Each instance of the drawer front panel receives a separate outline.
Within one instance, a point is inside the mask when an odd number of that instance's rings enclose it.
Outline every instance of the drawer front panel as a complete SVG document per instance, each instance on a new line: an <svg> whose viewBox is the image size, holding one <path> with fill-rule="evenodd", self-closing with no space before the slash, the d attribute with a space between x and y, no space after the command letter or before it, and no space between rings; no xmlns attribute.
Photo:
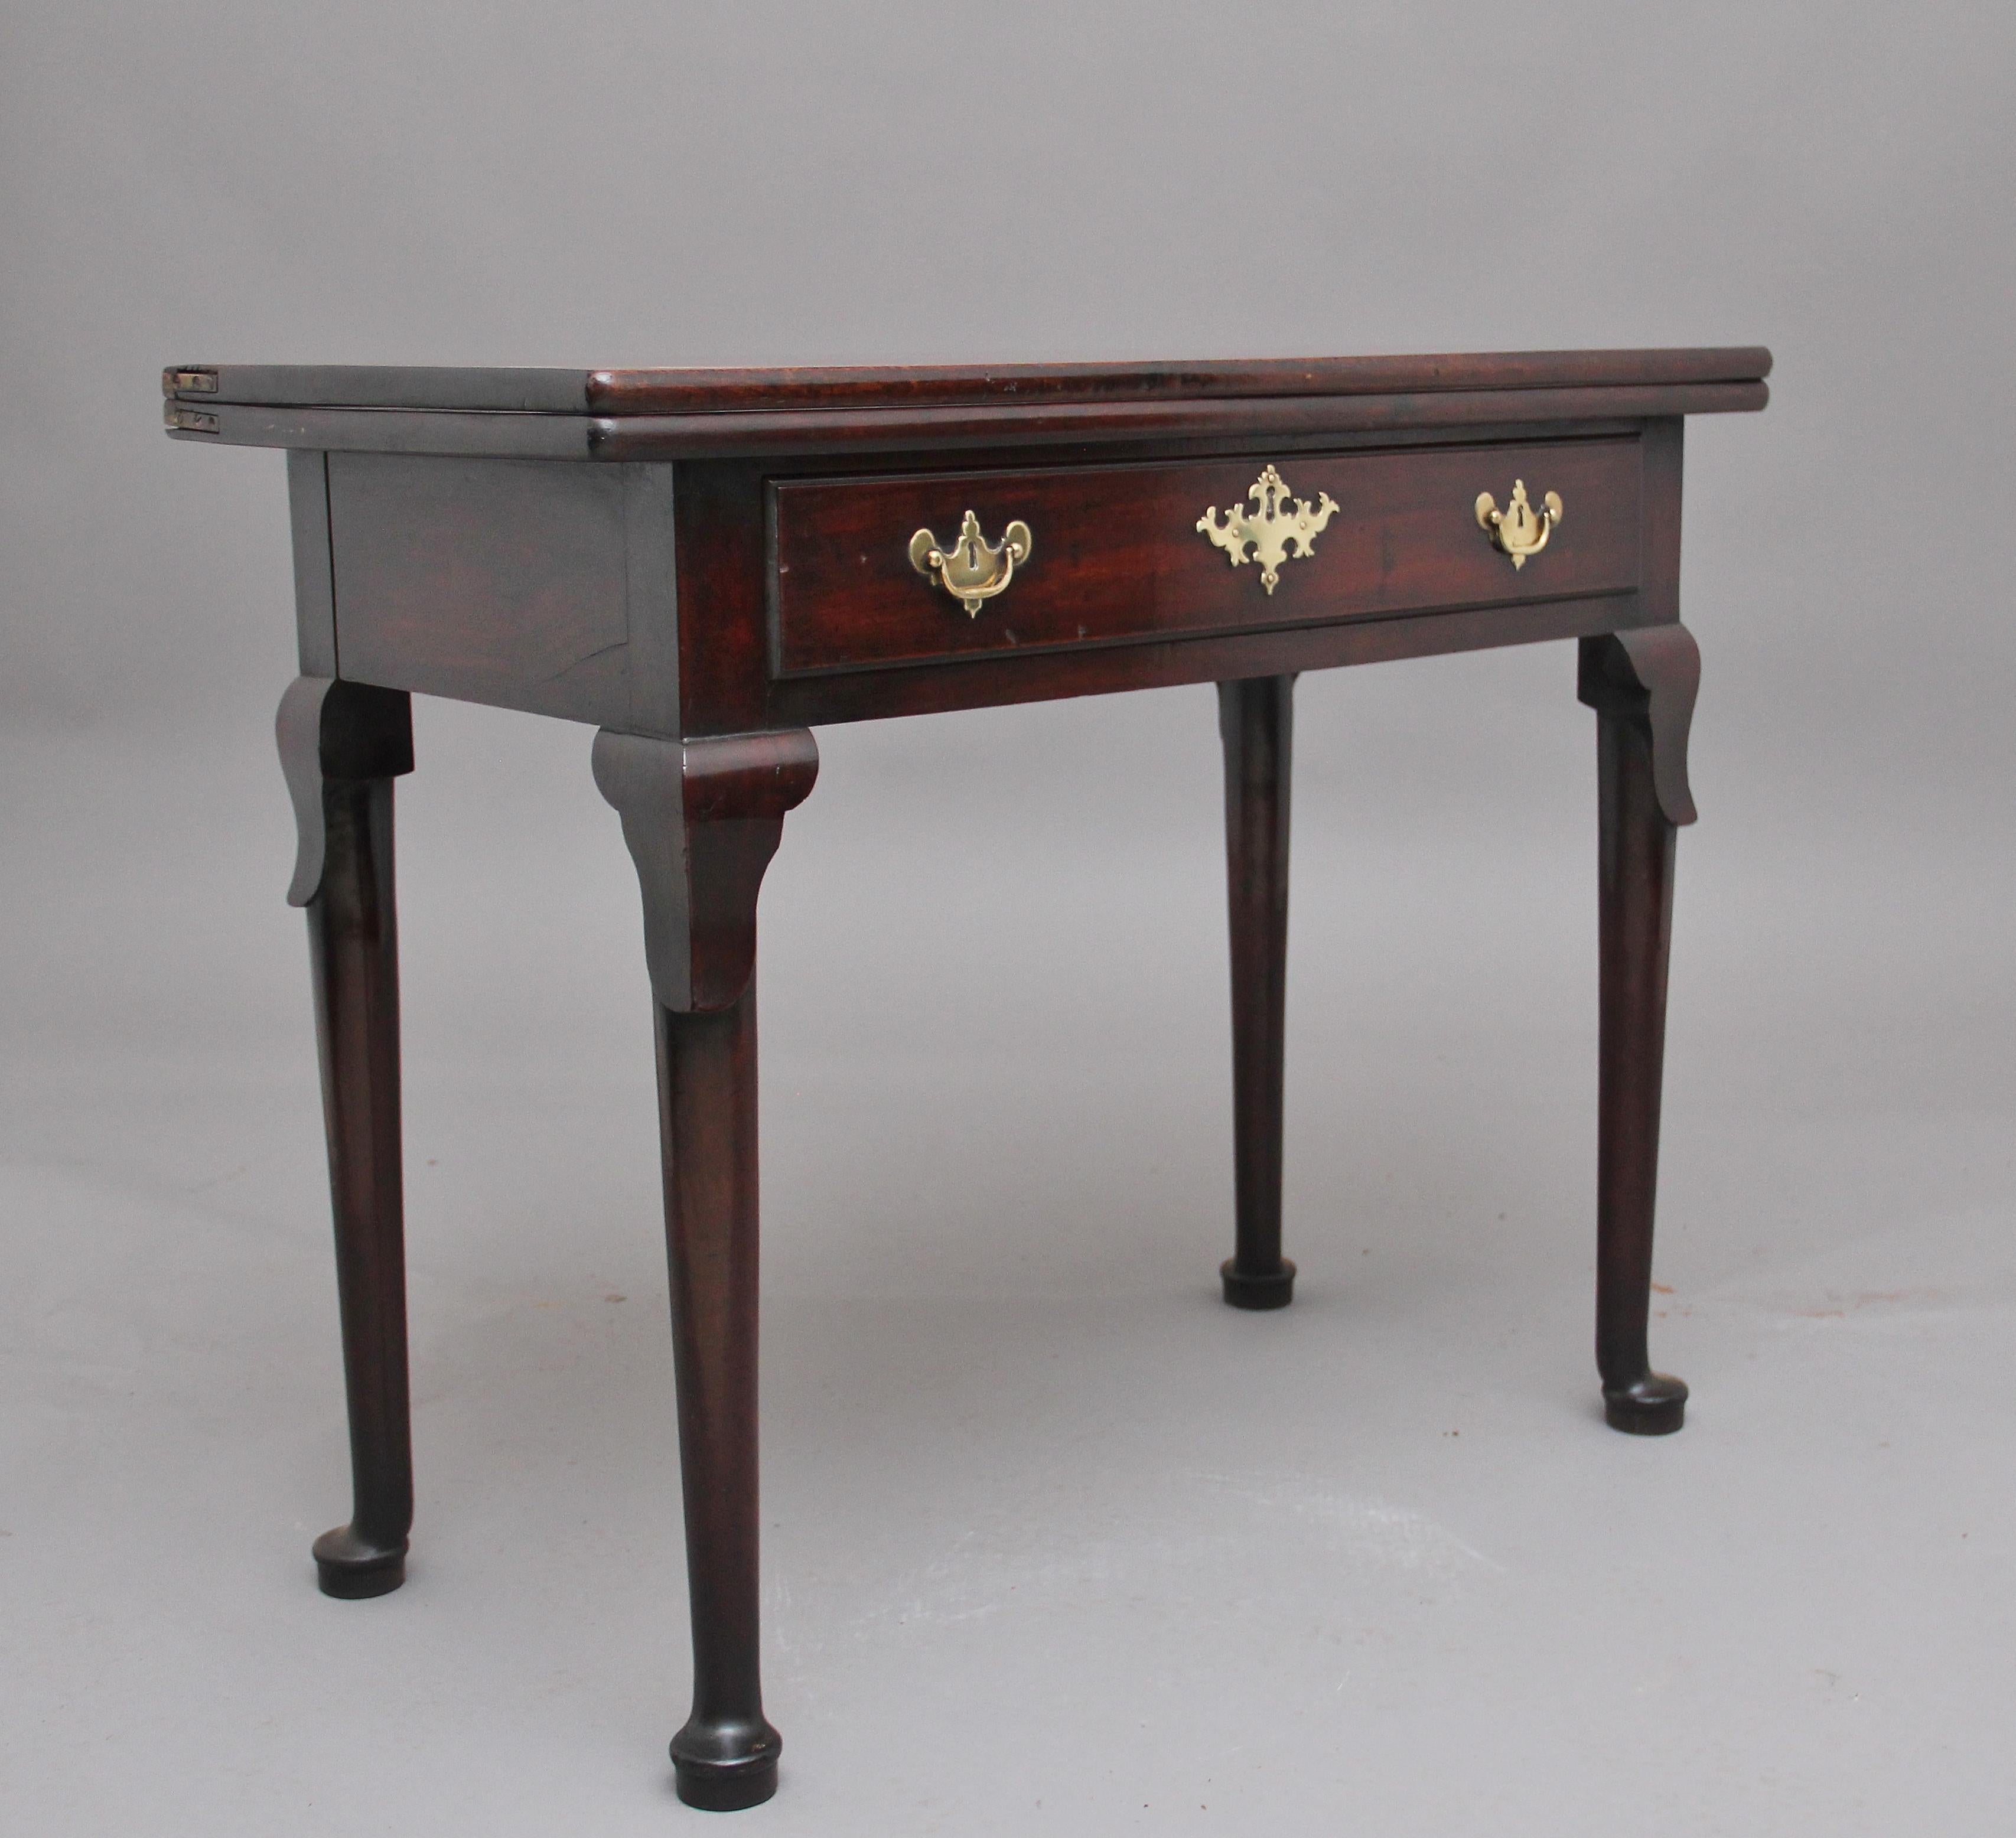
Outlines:
<svg viewBox="0 0 2016 1838"><path fill-rule="evenodd" d="M1279 464L1289 495L1316 506L1324 493L1337 505L1306 556L1290 554L1270 594L1254 559L1237 566L1197 525L1207 510L1245 509L1265 458L1168 465L779 481L772 486L772 666L776 676L932 662L1011 651L1243 631L1635 591L1640 579L1642 448L1628 438L1283 457ZM970 614L960 600L912 566L910 538L923 527L950 545L970 508L990 545L1014 521L1028 525L1031 550L1004 590ZM1478 526L1474 505L1485 491L1505 508L1522 480L1536 513L1552 491L1564 511L1544 549L1517 569Z"/></svg>

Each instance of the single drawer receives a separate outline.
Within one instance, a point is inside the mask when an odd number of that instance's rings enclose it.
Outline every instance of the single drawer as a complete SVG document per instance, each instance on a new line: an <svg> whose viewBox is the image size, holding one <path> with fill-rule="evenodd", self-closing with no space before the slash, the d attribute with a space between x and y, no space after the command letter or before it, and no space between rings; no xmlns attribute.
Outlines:
<svg viewBox="0 0 2016 1838"><path fill-rule="evenodd" d="M1239 513L1263 519L1269 504L1251 495L1269 463L1265 456L1172 464L798 480L772 484L772 668L776 676L934 662L1021 649L1106 644L1633 592L1640 584L1642 447L1625 438L1283 455L1277 464L1289 518L1300 501L1323 526L1308 536L1308 555L1287 542L1270 589L1254 543L1240 545L1241 563L1198 523L1208 514L1220 531ZM1027 526L1030 549L1002 591L968 606L912 561L913 534L927 528L949 550L970 509L988 545L1000 545L1011 523ZM1537 517L1552 493L1562 509L1543 549L1516 565L1478 520L1480 494L1507 509L1521 480Z"/></svg>

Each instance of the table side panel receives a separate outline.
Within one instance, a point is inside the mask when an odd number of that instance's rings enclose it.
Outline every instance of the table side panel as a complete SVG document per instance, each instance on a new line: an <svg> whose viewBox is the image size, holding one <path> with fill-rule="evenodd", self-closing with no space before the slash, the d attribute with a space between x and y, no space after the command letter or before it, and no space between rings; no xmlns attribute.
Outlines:
<svg viewBox="0 0 2016 1838"><path fill-rule="evenodd" d="M949 664L786 679L772 685L761 718L766 726L812 726L1294 673L1596 635L1653 624L1641 594L1623 593L1520 606L1335 621L1323 624L1088 647L992 654Z"/></svg>
<svg viewBox="0 0 2016 1838"><path fill-rule="evenodd" d="M1326 493L1337 507L1308 555L1283 561L1274 592L1264 589L1257 560L1236 565L1195 526L1203 512L1241 509L1263 462L1255 457L1208 463L787 481L772 486L772 670L779 679L823 671L925 663L1010 649L1221 632L1634 591L1640 584L1641 448L1636 439L1298 456L1286 472L1288 491L1313 507ZM1031 527L1032 552L1003 592L973 614L909 563L910 533L927 526L949 545L970 506L993 541L1012 518ZM1479 530L1472 508L1481 490L1506 503L1522 477L1536 505L1548 490L1561 492L1567 513L1544 551L1518 570Z"/></svg>
<svg viewBox="0 0 2016 1838"><path fill-rule="evenodd" d="M754 462L681 462L675 466L674 491L678 523L679 656L682 732L689 736L754 732L774 725L808 725L774 718L768 705L770 686L766 656L766 584L769 561L765 513L767 495L764 469Z"/></svg>
<svg viewBox="0 0 2016 1838"><path fill-rule="evenodd" d="M328 498L328 455L322 452L296 449L286 452L299 666L304 675L333 678L338 674Z"/></svg>
<svg viewBox="0 0 2016 1838"><path fill-rule="evenodd" d="M1115 629L1080 640L1070 595L1057 595L1049 617L1071 622L1060 641L1036 646L1003 613L1000 642L779 676L774 672L766 587L775 562L769 509L774 493L813 486L924 487L960 498L941 520L956 527L969 476L874 472L781 478L757 462L691 462L593 468L535 462L333 453L327 461L328 532L340 674L353 679L648 733L725 733L1085 694L1619 630L1677 616L1669 576L1677 565L1678 423L1623 435L1299 456L1281 463L1296 492L1326 489L1314 464L1468 466L1484 454L1521 469L1485 480L1463 471L1451 524L1494 587L1492 606L1394 607L1410 577L1377 545L1355 564L1373 600L1343 606L1319 570L1347 529L1341 514L1317 541L1316 556L1286 562L1276 595L1262 592L1252 563L1236 569L1193 527L1206 502L1229 505L1264 462L1254 459L1079 468L1083 473L1223 474L1232 484L1184 496L1175 538L1236 617L1223 627L1156 623L1171 602L1165 588L1131 598L1107 588ZM1503 498L1517 475L1534 494L1562 490L1568 513L1545 553L1518 572L1489 548L1467 509L1478 488ZM908 568L906 522L899 516L896 586L958 639L1043 578L1036 564L1071 553L1039 526L1031 573L975 620ZM1548 469L1548 460L1592 452L1611 467L1643 451L1645 463L1588 479ZM973 477L1038 477L1002 452ZM1629 557L1594 527L1616 516L1633 527Z"/></svg>
<svg viewBox="0 0 2016 1838"><path fill-rule="evenodd" d="M1684 420L1676 417L1649 423L1643 431L1645 509L1641 575L1649 624L1676 623L1680 617L1679 589Z"/></svg>
<svg viewBox="0 0 2016 1838"><path fill-rule="evenodd" d="M600 724L663 732L677 720L668 467L588 468L559 462L334 453L328 459L329 499L339 668L346 678Z"/></svg>
<svg viewBox="0 0 2016 1838"><path fill-rule="evenodd" d="M629 699L628 732L674 736L680 735L680 710L675 472L670 463L625 466L625 562L629 648L626 664Z"/></svg>

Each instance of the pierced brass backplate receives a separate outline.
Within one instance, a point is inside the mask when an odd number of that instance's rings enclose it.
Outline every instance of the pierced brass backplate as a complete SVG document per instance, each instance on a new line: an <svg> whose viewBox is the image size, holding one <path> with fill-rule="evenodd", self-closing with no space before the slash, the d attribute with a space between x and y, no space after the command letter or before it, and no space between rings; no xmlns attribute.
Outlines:
<svg viewBox="0 0 2016 1838"><path fill-rule="evenodd" d="M1017 563L1027 563L1032 549L1032 536L1028 523L1018 520L1007 523L1000 545L987 545L975 512L966 510L958 536L951 545L941 545L929 527L916 531L910 541L909 553L913 567L928 577L935 575L942 588L959 601L970 616L976 617L983 601L1003 592L1010 584Z"/></svg>
<svg viewBox="0 0 2016 1838"><path fill-rule="evenodd" d="M1261 583L1270 596L1278 584L1280 566L1292 556L1312 556L1314 541L1339 508L1327 493L1319 493L1317 507L1312 510L1307 501L1294 498L1293 512L1287 511L1288 487L1274 466L1269 464L1248 491L1246 499L1258 508L1251 513L1239 505L1228 508L1223 524L1217 506L1209 507L1194 527L1226 552L1231 564L1237 567L1251 559L1261 564ZM1254 552L1250 559L1246 552L1250 544Z"/></svg>
<svg viewBox="0 0 2016 1838"><path fill-rule="evenodd" d="M1504 512L1499 512L1490 492L1481 493L1475 502L1474 516L1496 548L1511 559L1516 570L1523 568L1525 560L1545 549L1553 528L1561 520L1564 510L1560 496L1551 490L1543 495L1543 509L1536 516L1528 500L1523 480L1516 480L1511 501Z"/></svg>

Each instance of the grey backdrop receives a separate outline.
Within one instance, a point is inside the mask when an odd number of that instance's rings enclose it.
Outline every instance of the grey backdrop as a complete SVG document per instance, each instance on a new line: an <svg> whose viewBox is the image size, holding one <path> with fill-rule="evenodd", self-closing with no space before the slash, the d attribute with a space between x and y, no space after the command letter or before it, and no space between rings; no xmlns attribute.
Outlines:
<svg viewBox="0 0 2016 1838"><path fill-rule="evenodd" d="M300 922L280 905L291 840L270 710L293 669L282 466L272 454L172 447L157 430L167 361L605 364L1159 357L1769 342L1775 400L1690 429L1685 615L1707 659L1695 745L1701 822L1682 844L1654 1355L1695 1387L1688 1428L1665 1444L1608 1435L1589 1357L1594 1042L1593 760L1565 646L1305 678L1298 692L1286 1317L1234 1318L1211 1298L1229 1240L1217 739L1208 689L831 730L764 897L766 1555L771 1710L787 1739L775 1833L2000 1830L2007 1820L2012 1556L2011 14L1990 5L7 5L0 103L0 1818L13 1830L157 1833L651 1832L702 1817L671 1803L661 1743L683 1714L684 1645L647 1022L634 890L585 732L428 703L400 795L419 1516L408 1588L383 1602L330 1603L313 1590L309 1538L343 1516L345 1465Z"/></svg>

